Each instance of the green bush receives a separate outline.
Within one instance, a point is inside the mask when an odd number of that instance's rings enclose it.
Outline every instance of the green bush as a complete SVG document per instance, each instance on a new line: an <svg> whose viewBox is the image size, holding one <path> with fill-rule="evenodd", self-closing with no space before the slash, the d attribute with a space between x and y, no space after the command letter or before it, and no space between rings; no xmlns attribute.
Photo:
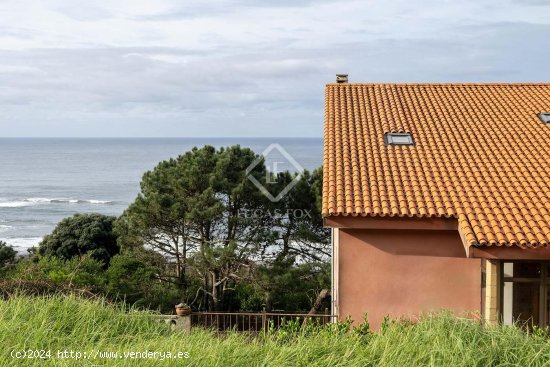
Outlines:
<svg viewBox="0 0 550 367"><path fill-rule="evenodd" d="M14 249L13 246L8 245L4 242L0 240L0 266L2 266L6 265L6 264L14 261L17 253Z"/></svg>
<svg viewBox="0 0 550 367"><path fill-rule="evenodd" d="M80 258L74 258L70 260L64 260L54 257L40 257L36 262L31 259L26 259L17 263L16 270L11 278L31 281L45 281L57 285L64 285L69 284L76 287L89 287L98 290L102 290L106 282L105 273L102 262L95 260L88 256L84 256Z"/></svg>
<svg viewBox="0 0 550 367"><path fill-rule="evenodd" d="M157 279L158 268L152 263L151 254L140 251L133 251L121 254L113 257L105 274L107 279L106 294L113 299L122 300L126 303L142 308L155 309L164 312L173 313L173 306L181 301L181 291L174 285L166 282L162 282Z"/></svg>
<svg viewBox="0 0 550 367"><path fill-rule="evenodd" d="M108 264L112 256L120 252L117 243L117 237L113 230L113 224L116 218L111 216L107 216L100 214L92 213L90 214L76 214L59 222L51 234L47 235L40 243L38 249L38 253L42 256L53 256L65 260L69 260L87 255L98 261Z"/></svg>
<svg viewBox="0 0 550 367"><path fill-rule="evenodd" d="M16 260L16 257L17 253L13 247L8 245L4 242L0 240L0 274L4 273L7 267L8 267L14 264Z"/></svg>

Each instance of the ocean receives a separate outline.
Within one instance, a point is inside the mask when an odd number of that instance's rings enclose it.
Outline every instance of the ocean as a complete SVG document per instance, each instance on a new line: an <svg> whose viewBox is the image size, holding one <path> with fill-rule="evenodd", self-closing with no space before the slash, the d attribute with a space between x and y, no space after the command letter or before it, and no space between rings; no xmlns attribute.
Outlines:
<svg viewBox="0 0 550 367"><path fill-rule="evenodd" d="M28 248L37 245L43 237L50 232L60 220L73 214L94 212L109 215L120 215L135 198L139 191L139 184L143 173L155 167L158 162L176 156L196 146L200 147L207 144L219 147L237 144L250 148L259 154L272 144L278 144L303 168L312 170L322 165L323 138L111 138L0 138L0 239L15 247L21 253L25 253ZM267 156L268 165L275 161L279 170L296 170L277 146Z"/></svg>

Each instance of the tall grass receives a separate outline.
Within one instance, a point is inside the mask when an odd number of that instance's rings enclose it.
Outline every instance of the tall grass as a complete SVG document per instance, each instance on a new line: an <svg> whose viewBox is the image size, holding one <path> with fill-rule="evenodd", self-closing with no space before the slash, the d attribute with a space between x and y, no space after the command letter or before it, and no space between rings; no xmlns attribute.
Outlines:
<svg viewBox="0 0 550 367"><path fill-rule="evenodd" d="M280 330L272 330L256 337L235 333L219 336L204 330L194 329L190 335L171 331L165 326L152 318L150 313L127 310L121 306L108 305L99 300L87 300L72 296L31 297L17 296L0 302L0 366L248 366L474 366L537 366L550 365L550 344L542 332L529 334L516 327L482 327L474 321L456 318L446 313L425 316L415 323L388 322L380 332L371 333L366 326L353 330L345 323L320 327L306 327L290 322ZM92 353L96 351L109 352L189 352L189 358L164 360L154 359L59 359L56 355L58 349ZM30 350L51 350L51 359L15 359L10 356L11 351Z"/></svg>

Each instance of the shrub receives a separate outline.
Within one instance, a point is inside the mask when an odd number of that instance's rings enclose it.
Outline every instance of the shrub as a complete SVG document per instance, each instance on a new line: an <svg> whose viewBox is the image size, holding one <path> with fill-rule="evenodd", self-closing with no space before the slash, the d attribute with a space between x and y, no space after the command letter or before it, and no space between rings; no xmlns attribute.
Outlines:
<svg viewBox="0 0 550 367"><path fill-rule="evenodd" d="M53 284L54 286L67 285L74 287L85 287L97 290L103 289L105 284L105 272L103 268L103 263L93 259L89 256L65 260L54 257L42 257L35 261L28 259L19 262L11 278L29 281L42 281Z"/></svg>
<svg viewBox="0 0 550 367"><path fill-rule="evenodd" d="M2 241L0 241L0 269L5 268L6 266L14 263L17 253L13 247L9 245Z"/></svg>
<svg viewBox="0 0 550 367"><path fill-rule="evenodd" d="M113 299L121 300L136 307L156 309L166 312L172 312L174 305L180 301L181 297L181 293L175 285L165 282L160 282L157 277L158 269L153 263L155 259L150 257L157 255L141 251L132 251L126 253L120 254L113 257L106 272L107 283L106 290L108 296Z"/></svg>
<svg viewBox="0 0 550 367"><path fill-rule="evenodd" d="M62 220L51 233L44 238L39 245L38 252L41 256L53 256L65 260L70 260L76 257L80 257L87 255L98 261L108 264L112 256L116 255L120 251L117 242L117 237L113 231L113 223L116 218L99 214L76 214L73 216Z"/></svg>

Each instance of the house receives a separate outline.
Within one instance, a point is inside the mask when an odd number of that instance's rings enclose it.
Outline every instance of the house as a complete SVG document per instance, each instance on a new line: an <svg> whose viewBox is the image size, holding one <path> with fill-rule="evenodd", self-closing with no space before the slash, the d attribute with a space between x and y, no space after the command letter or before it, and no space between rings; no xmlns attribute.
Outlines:
<svg viewBox="0 0 550 367"><path fill-rule="evenodd" d="M348 83L346 75L339 75L337 82L326 86L325 103L323 211L325 225L332 228L333 256L333 312L341 318L351 317L359 321L367 311L372 326L378 327L384 316L398 317L446 308L458 314L476 310L485 321L509 324L517 320L543 325L550 323L550 84L536 83L448 84L374 84Z"/></svg>

